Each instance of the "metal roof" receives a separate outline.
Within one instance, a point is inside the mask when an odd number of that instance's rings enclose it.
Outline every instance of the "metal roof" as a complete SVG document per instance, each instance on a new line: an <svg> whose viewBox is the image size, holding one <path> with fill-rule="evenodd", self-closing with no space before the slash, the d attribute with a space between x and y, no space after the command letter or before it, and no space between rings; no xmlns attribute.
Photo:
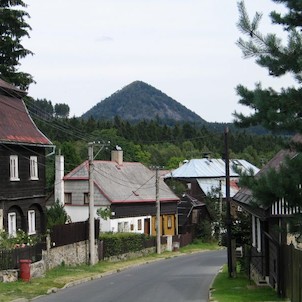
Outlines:
<svg viewBox="0 0 302 302"><path fill-rule="evenodd" d="M22 99L16 96L18 93L22 94L22 91L17 89L12 88L13 86L1 80L0 83L0 140L1 143L27 144L42 145L52 145L52 143L37 127L31 118L24 103ZM23 95L25 94L23 91Z"/></svg>
<svg viewBox="0 0 302 302"><path fill-rule="evenodd" d="M192 159L186 162L180 167L165 175L165 178L221 178L225 177L225 161L221 159L211 159L203 158L201 159ZM255 175L259 170L259 169L245 160L237 159L231 159L229 164L230 170L230 177L239 177L239 174L235 171L235 167L243 172L247 172L252 171Z"/></svg>
<svg viewBox="0 0 302 302"><path fill-rule="evenodd" d="M199 185L203 192L207 195L211 193L218 197L219 197L219 190L223 198L226 198L226 184L225 179L209 178L199 178L201 179L197 179L197 181ZM239 190L239 188L236 181L230 181L230 197L233 197Z"/></svg>
<svg viewBox="0 0 302 302"><path fill-rule="evenodd" d="M137 162L124 162L120 165L113 161L94 161L94 181L95 185L102 194L107 197L110 202L115 203L154 202L156 201L156 184L155 171L150 170L142 164ZM86 161L65 176L64 181L74 180L75 181L80 179L84 180L88 179L88 161ZM161 202L178 202L179 198L172 192L161 178L159 181L159 197Z"/></svg>

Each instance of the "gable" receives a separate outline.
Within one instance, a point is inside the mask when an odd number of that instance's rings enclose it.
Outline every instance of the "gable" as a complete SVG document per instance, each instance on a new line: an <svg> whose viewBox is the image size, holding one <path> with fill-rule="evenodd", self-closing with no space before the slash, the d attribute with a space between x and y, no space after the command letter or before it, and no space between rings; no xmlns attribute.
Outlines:
<svg viewBox="0 0 302 302"><path fill-rule="evenodd" d="M5 143L31 144L38 145L52 145L51 141L37 128L35 124L31 118L23 101L21 98L15 96L17 90L10 89L6 88L2 81L0 85L0 142Z"/></svg>
<svg viewBox="0 0 302 302"><path fill-rule="evenodd" d="M112 203L121 203L152 202L156 202L156 182L155 171L151 171L141 163L133 162L125 162L121 165L119 165L115 162L111 161L94 161L94 183L102 194ZM88 163L87 161L69 173L64 178L65 181L74 181L82 179L88 179ZM179 199L164 182L161 178L159 181L159 197L162 202L177 202Z"/></svg>

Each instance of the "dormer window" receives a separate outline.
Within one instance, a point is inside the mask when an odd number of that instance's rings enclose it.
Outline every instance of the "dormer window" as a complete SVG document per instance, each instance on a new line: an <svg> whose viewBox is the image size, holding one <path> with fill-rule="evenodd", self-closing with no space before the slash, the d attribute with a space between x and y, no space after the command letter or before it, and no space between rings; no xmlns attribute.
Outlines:
<svg viewBox="0 0 302 302"><path fill-rule="evenodd" d="M18 181L20 180L19 176L18 165L18 156L16 155L11 155L10 158L10 180L13 181Z"/></svg>
<svg viewBox="0 0 302 302"><path fill-rule="evenodd" d="M30 156L30 179L33 180L38 180L38 165L37 156Z"/></svg>

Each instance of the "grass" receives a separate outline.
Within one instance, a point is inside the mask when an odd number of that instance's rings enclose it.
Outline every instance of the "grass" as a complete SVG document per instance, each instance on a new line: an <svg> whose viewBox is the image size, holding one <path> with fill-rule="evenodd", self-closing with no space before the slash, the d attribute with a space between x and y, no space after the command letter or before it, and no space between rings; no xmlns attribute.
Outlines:
<svg viewBox="0 0 302 302"><path fill-rule="evenodd" d="M273 289L269 287L257 286L251 281L246 277L244 273L238 273L236 278L229 278L227 267L228 266L224 266L222 271L217 275L212 286L212 290L211 301L226 302L236 302L259 301L287 301L287 300L279 298L276 293Z"/></svg>
<svg viewBox="0 0 302 302"><path fill-rule="evenodd" d="M36 278L31 279L29 282L20 281L9 283L0 283L0 302L8 302L20 298L31 299L38 296L47 294L48 293L64 287L68 283L84 279L92 279L101 274L122 270L130 266L151 262L156 260L165 259L187 253L205 250L214 250L220 248L214 243L211 244L207 243L202 243L201 241L197 241L192 244L185 247L181 248L176 252L165 252L159 255L154 254L130 260L117 262L101 261L94 266L82 265L72 267L70 266L61 266L47 272L44 277Z"/></svg>

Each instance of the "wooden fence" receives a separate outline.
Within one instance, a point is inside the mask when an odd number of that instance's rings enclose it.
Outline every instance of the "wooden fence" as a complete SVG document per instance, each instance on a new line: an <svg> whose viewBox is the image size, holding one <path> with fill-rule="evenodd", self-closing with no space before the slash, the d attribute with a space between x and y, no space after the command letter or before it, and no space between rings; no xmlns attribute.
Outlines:
<svg viewBox="0 0 302 302"><path fill-rule="evenodd" d="M285 245L281 247L281 253L282 257L281 258L282 262L281 264L282 270L281 268L282 274L281 285L283 286L282 291L283 295L288 298L292 301L298 302L302 302L302 286L301 288L302 280L302 250L298 250L292 245Z"/></svg>
<svg viewBox="0 0 302 302"><path fill-rule="evenodd" d="M77 242L84 241L89 239L89 224L88 220L83 222L79 222L67 224L58 225L54 226L50 233L51 241L51 247L55 247L62 246L75 243ZM99 237L99 220L95 220L95 238L98 239Z"/></svg>

